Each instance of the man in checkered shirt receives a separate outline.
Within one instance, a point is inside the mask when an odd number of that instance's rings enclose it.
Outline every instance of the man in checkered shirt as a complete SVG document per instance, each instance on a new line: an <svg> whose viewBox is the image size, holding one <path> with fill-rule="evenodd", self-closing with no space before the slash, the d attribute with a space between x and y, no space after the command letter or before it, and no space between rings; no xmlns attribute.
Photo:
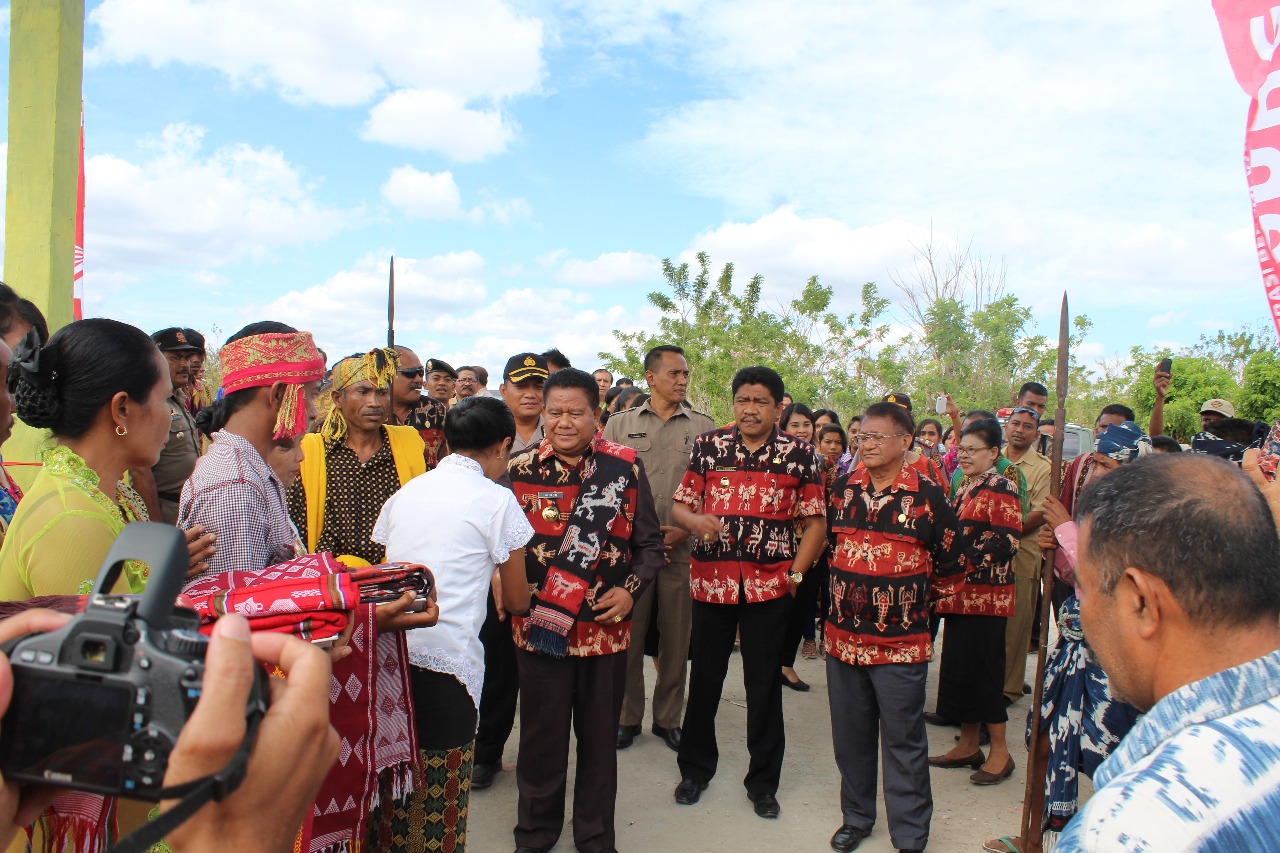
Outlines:
<svg viewBox="0 0 1280 853"><path fill-rule="evenodd" d="M313 400L323 377L324 363L309 334L277 322L253 323L233 335L219 353L223 370L225 395L200 413L199 425L213 436L211 450L199 460L181 495L178 526L183 529L200 524L216 535L216 550L204 574L234 571L259 571L270 565L304 553L298 533L290 518L283 485L266 460L272 449L283 444L292 447L315 415Z"/></svg>

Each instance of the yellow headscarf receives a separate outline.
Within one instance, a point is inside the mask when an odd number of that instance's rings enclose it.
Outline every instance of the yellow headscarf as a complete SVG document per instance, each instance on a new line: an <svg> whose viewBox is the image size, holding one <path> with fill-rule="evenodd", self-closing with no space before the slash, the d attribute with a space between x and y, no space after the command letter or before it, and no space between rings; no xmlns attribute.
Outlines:
<svg viewBox="0 0 1280 853"><path fill-rule="evenodd" d="M394 380L399 363L397 353L392 348L376 348L364 354L357 354L339 361L332 370L332 391L342 391L359 381L368 381L379 387L389 387ZM348 425L339 407L334 405L318 432L327 441L344 440L348 432Z"/></svg>

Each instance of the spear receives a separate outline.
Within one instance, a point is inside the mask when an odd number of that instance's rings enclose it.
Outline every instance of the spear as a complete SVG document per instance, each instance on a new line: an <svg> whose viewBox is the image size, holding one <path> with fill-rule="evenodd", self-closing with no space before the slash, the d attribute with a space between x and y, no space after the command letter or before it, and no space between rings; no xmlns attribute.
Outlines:
<svg viewBox="0 0 1280 853"><path fill-rule="evenodd" d="M1039 757L1041 730L1041 706L1043 698L1049 624L1052 617L1053 582L1056 547L1044 549L1041 573L1041 604L1036 673L1034 684L1028 763L1022 811L1021 848L1022 853L1039 853L1042 845L1042 807L1033 809L1033 803L1043 804L1043 791L1047 774L1047 760ZM1060 500L1062 491L1063 453L1066 415L1065 408L1068 386L1069 342L1069 317L1067 296L1064 291L1061 309L1056 376L1056 402L1051 460L1051 492Z"/></svg>
<svg viewBox="0 0 1280 853"><path fill-rule="evenodd" d="M387 343L388 347L394 347L395 343L394 334L395 294L394 263L394 254L390 259L388 302L388 322Z"/></svg>

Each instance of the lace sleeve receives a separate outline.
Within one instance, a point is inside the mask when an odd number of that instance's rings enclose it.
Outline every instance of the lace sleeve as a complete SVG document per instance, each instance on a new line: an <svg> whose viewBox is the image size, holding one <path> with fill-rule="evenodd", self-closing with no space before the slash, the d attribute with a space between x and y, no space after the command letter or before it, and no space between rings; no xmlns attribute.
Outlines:
<svg viewBox="0 0 1280 853"><path fill-rule="evenodd" d="M490 532L490 555L496 565L501 565L508 560L512 551L524 547L532 538L534 531L514 495L508 491L503 505L495 515L493 528Z"/></svg>

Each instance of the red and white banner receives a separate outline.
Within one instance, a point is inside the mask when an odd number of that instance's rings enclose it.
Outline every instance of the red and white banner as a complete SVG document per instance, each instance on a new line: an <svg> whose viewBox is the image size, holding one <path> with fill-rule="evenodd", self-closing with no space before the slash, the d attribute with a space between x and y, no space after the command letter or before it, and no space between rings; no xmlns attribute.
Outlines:
<svg viewBox="0 0 1280 853"><path fill-rule="evenodd" d="M85 186L84 151L84 125L82 108L80 135L77 204L75 228L75 238L73 284L73 316L75 320L83 319L84 238Z"/></svg>
<svg viewBox="0 0 1280 853"><path fill-rule="evenodd" d="M1280 232L1280 52L1280 5L1271 0L1213 0L1230 63L1237 80L1252 100L1248 115L1245 143L1245 166L1253 209L1257 250L1270 312L1280 334Z"/></svg>

